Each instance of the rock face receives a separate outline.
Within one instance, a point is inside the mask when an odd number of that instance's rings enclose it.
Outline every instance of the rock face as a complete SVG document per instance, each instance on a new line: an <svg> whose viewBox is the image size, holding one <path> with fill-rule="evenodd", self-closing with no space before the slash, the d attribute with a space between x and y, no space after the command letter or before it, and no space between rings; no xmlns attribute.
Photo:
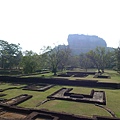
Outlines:
<svg viewBox="0 0 120 120"><path fill-rule="evenodd" d="M94 36L79 34L81 35L77 34L69 34L68 37L68 44L73 53L76 54L85 53L96 48L98 46L103 47L107 47L107 45L105 41L106 40L102 40L104 39L97 37L99 36Z"/></svg>

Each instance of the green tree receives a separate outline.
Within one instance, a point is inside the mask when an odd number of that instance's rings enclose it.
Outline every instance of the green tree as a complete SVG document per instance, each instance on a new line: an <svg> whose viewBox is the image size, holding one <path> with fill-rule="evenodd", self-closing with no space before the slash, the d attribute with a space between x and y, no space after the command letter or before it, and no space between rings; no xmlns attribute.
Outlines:
<svg viewBox="0 0 120 120"><path fill-rule="evenodd" d="M43 46L45 47L41 48L41 51L39 57L39 69L49 69L50 67L50 65L48 59L48 51L51 49L49 45L48 47Z"/></svg>
<svg viewBox="0 0 120 120"><path fill-rule="evenodd" d="M25 50L24 55L21 61L21 65L23 68L23 72L29 74L27 73L31 73L35 72L36 68L37 70L38 64L37 66L38 60L37 61L38 55L32 51L26 51Z"/></svg>
<svg viewBox="0 0 120 120"><path fill-rule="evenodd" d="M68 61L68 68L69 66L71 70L75 68L78 68L79 66L79 56L77 55L70 55Z"/></svg>
<svg viewBox="0 0 120 120"><path fill-rule="evenodd" d="M10 68L10 69L14 67L17 67L18 66L22 56L20 44L16 45L17 44L10 44L6 41L2 40L0 40L0 58L1 68L5 69L6 68Z"/></svg>
<svg viewBox="0 0 120 120"><path fill-rule="evenodd" d="M93 65L91 61L88 57L87 54L83 53L81 55L80 53L79 59L80 67L86 70L87 72L87 69L91 67Z"/></svg>
<svg viewBox="0 0 120 120"><path fill-rule="evenodd" d="M120 72L120 48L119 46L116 50L115 48L115 54L116 52L115 56L116 54L116 64L118 72Z"/></svg>
<svg viewBox="0 0 120 120"><path fill-rule="evenodd" d="M59 63L58 65L58 69L63 71L64 69L65 71L65 68L68 64L69 58L70 60L71 52L71 51L69 47L64 45L60 46L57 47L62 47L60 51L59 58L62 58Z"/></svg>
<svg viewBox="0 0 120 120"><path fill-rule="evenodd" d="M110 52L111 53L108 49L107 51L104 47L98 47L94 50L92 50L87 53L87 55L91 60L96 67L97 67L98 71L98 73L101 69L104 74L104 70L107 65L108 62L111 56Z"/></svg>
<svg viewBox="0 0 120 120"><path fill-rule="evenodd" d="M48 66L50 66L50 69L51 67L53 73L54 73L55 76L56 74L58 69L61 68L59 69L64 69L64 68L67 63L70 53L70 48L69 50L68 46L62 45L58 45L60 46L57 46L52 49L51 47L47 47L46 51L48 52L44 53L47 55L46 61L47 59Z"/></svg>

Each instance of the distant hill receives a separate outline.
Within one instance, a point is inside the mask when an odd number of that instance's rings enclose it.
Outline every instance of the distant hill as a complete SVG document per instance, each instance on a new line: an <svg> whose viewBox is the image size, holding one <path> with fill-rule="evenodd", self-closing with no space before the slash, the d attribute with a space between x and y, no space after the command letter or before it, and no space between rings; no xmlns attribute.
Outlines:
<svg viewBox="0 0 120 120"><path fill-rule="evenodd" d="M97 36L93 35L89 36L91 35L76 34L69 34L68 37L67 41L68 39L68 44L73 53L76 54L85 53L96 48L98 46L102 47L106 47L107 49L107 45L105 40Z"/></svg>

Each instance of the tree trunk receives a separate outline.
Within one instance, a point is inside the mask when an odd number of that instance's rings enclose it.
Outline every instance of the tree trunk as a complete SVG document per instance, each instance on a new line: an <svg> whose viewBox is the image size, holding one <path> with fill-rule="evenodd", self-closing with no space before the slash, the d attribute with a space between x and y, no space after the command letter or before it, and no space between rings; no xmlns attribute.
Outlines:
<svg viewBox="0 0 120 120"><path fill-rule="evenodd" d="M52 73L53 71L55 77L57 74L57 68L53 67Z"/></svg>

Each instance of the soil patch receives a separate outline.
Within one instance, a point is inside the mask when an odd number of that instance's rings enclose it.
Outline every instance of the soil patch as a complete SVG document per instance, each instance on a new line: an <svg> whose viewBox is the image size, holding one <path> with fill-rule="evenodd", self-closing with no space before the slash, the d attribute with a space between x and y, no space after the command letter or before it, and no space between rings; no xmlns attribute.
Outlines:
<svg viewBox="0 0 120 120"><path fill-rule="evenodd" d="M26 115L14 112L8 112L4 111L0 113L0 120L2 119L3 120L21 120L25 118L26 116Z"/></svg>

